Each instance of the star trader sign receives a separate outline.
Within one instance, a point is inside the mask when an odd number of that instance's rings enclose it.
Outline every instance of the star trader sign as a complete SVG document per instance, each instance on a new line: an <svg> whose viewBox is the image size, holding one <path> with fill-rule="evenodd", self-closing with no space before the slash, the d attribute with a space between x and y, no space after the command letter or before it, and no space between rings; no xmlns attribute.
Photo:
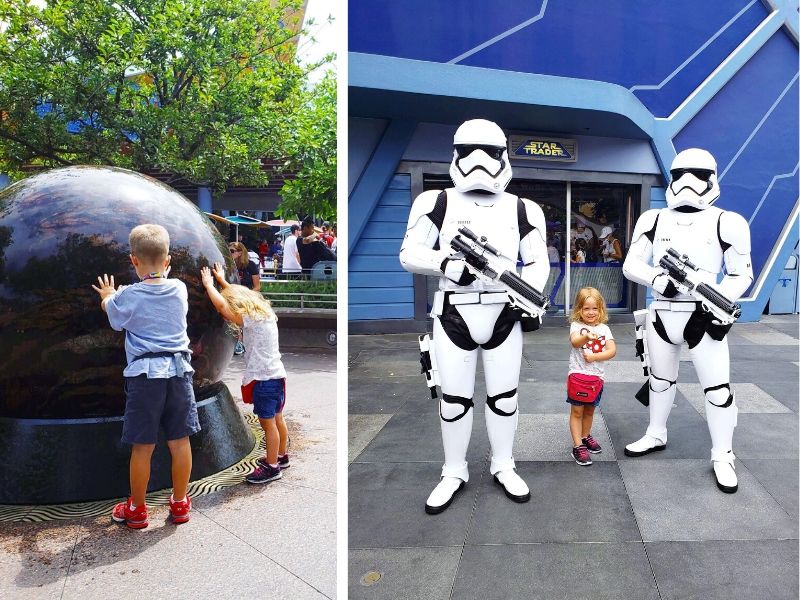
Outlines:
<svg viewBox="0 0 800 600"><path fill-rule="evenodd" d="M513 135L509 136L510 155L516 159L546 161L577 162L577 141L573 139L555 138L532 136Z"/></svg>

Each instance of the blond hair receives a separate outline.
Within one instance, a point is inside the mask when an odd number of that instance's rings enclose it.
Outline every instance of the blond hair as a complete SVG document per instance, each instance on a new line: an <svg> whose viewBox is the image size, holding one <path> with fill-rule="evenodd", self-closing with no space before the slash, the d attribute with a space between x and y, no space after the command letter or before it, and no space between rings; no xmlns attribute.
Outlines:
<svg viewBox="0 0 800 600"><path fill-rule="evenodd" d="M598 289L591 287L584 287L577 292L570 317L571 322L581 322L581 311L587 299L591 298L595 300L598 308L598 323L608 323L608 314L605 301Z"/></svg>
<svg viewBox="0 0 800 600"><path fill-rule="evenodd" d="M244 244L238 241L236 242L231 242L228 244L228 248L235 248L241 252L238 257L239 258L234 257L234 262L239 270L247 267L250 261L248 251Z"/></svg>
<svg viewBox="0 0 800 600"><path fill-rule="evenodd" d="M129 235L129 243L131 254L140 260L150 264L156 264L165 260L169 253L169 247L170 241L168 232L164 227L154 224L143 224L132 229Z"/></svg>
<svg viewBox="0 0 800 600"><path fill-rule="evenodd" d="M240 316L246 315L255 320L277 321L277 316L271 306L271 304L260 292L249 289L241 285L231 284L220 290L220 293L227 303L231 311Z"/></svg>

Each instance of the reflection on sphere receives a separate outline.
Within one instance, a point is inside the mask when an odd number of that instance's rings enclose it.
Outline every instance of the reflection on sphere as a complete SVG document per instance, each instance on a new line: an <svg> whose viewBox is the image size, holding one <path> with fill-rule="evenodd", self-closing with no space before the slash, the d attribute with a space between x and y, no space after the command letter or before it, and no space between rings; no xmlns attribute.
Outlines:
<svg viewBox="0 0 800 600"><path fill-rule="evenodd" d="M225 263L228 274L236 274L225 241L198 208L172 188L141 174L110 167L80 166L54 170L30 177L0 191L0 417L51 419L121 416L124 412L123 371L125 366L124 333L113 331L100 307L100 296L90 287L103 272L114 276L116 285L139 281L129 259L128 235L133 227L146 222L163 225L170 234L171 277L182 279L189 291L188 333L193 357L195 395L198 401L217 392L220 378L232 355L233 338L207 297L199 279L200 267L217 262Z"/></svg>

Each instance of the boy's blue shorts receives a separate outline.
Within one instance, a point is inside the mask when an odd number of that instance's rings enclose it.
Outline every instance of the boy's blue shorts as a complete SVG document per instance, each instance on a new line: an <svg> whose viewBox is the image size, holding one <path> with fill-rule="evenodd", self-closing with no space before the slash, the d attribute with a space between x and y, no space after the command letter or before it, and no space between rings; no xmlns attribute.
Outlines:
<svg viewBox="0 0 800 600"><path fill-rule="evenodd" d="M269 419L282 412L285 404L285 379L270 379L272 380L257 381L253 389L253 409L255 414L260 418Z"/></svg>
<svg viewBox="0 0 800 600"><path fill-rule="evenodd" d="M600 403L604 389L604 386L602 387L597 397L594 401L590 403L586 402L582 402L573 400L567 397L566 402L572 405L579 406L592 406L597 407Z"/></svg>
<svg viewBox="0 0 800 600"><path fill-rule="evenodd" d="M125 377L125 390L126 400L122 438L122 443L135 444L157 444L159 430L162 426L167 440L181 439L200 431L200 427L192 385L192 375L176 376L169 378L149 379L143 374L135 377Z"/></svg>

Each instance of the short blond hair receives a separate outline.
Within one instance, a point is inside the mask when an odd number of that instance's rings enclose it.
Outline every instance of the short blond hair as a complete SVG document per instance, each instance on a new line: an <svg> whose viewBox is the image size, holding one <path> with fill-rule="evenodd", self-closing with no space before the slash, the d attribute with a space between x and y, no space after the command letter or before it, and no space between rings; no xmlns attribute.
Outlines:
<svg viewBox="0 0 800 600"><path fill-rule="evenodd" d="M227 303L231 311L236 314L242 316L246 315L256 320L262 320L277 321L277 317L271 306L271 304L260 292L235 284L231 284L220 290L220 293Z"/></svg>
<svg viewBox="0 0 800 600"><path fill-rule="evenodd" d="M584 287L577 292L570 317L570 321L575 322L581 321L581 311L587 299L591 298L595 300L598 308L598 321L601 323L608 323L608 314L605 301L601 293L595 287Z"/></svg>
<svg viewBox="0 0 800 600"><path fill-rule="evenodd" d="M135 256L140 260L152 264L158 263L166 259L169 253L170 238L167 230L162 226L154 224L142 224L131 230L129 237L129 242L131 254Z"/></svg>

